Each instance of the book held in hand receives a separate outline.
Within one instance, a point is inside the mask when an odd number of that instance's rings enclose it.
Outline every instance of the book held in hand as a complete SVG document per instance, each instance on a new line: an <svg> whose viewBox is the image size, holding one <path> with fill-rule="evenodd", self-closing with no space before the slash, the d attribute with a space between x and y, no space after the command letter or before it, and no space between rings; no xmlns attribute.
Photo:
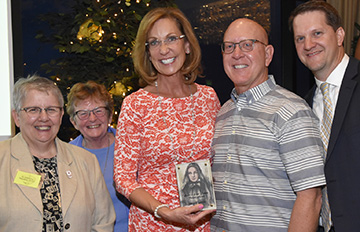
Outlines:
<svg viewBox="0 0 360 232"><path fill-rule="evenodd" d="M204 206L203 210L212 209L216 209L216 203L213 184L210 161L208 160L201 160L188 163L176 164L176 174L181 206L189 206L199 204L203 204Z"/></svg>

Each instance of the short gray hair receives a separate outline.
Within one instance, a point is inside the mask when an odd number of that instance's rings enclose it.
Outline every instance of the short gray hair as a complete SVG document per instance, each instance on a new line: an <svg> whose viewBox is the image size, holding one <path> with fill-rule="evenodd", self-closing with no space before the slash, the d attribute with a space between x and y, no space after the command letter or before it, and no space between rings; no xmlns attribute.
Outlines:
<svg viewBox="0 0 360 232"><path fill-rule="evenodd" d="M34 89L43 92L50 92L56 96L61 107L65 106L64 105L64 99L62 94L56 83L46 78L38 76L39 75L31 75L33 76L29 76L26 78L21 78L15 83L13 91L13 96L12 109L17 111L18 113L22 107L23 100L24 100L28 91Z"/></svg>

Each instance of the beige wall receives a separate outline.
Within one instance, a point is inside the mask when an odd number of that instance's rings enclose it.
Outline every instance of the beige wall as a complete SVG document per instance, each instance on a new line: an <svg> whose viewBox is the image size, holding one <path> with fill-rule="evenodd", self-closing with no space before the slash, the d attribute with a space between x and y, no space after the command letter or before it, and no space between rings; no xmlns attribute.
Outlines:
<svg viewBox="0 0 360 232"><path fill-rule="evenodd" d="M7 139L14 133L14 128L11 117L11 92L13 84L13 66L12 43L12 36L11 13L11 0L0 0L0 21L2 22L0 25L0 83L0 102L1 100L0 109L0 141Z"/></svg>
<svg viewBox="0 0 360 232"><path fill-rule="evenodd" d="M327 2L334 6L338 11L343 20L344 29L346 34L344 44L346 53L349 54L351 53L351 41L353 40L354 34L355 33L359 34L360 32L353 26L356 21L359 25L360 23L360 0L327 0Z"/></svg>

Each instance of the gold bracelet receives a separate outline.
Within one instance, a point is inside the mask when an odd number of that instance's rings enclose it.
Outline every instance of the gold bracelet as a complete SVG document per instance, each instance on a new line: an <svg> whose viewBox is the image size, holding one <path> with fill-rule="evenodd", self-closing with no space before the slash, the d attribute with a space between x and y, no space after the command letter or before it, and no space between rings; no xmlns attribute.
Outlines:
<svg viewBox="0 0 360 232"><path fill-rule="evenodd" d="M160 217L162 216L158 215L158 213L157 213L160 208L165 207L169 208L169 205L167 204L162 204L158 206L157 206L154 211L154 216L158 218L162 218Z"/></svg>

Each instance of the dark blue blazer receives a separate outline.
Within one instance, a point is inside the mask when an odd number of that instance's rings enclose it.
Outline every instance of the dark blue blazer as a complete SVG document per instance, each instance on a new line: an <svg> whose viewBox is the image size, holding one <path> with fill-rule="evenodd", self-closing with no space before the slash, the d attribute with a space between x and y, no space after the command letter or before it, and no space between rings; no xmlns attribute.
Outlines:
<svg viewBox="0 0 360 232"><path fill-rule="evenodd" d="M360 231L360 61L351 57L349 63L346 69L340 90L333 120L325 165L325 173L328 190L329 201L335 230L337 232L345 232ZM305 98L311 107L313 103L313 98L316 87L316 84Z"/></svg>

